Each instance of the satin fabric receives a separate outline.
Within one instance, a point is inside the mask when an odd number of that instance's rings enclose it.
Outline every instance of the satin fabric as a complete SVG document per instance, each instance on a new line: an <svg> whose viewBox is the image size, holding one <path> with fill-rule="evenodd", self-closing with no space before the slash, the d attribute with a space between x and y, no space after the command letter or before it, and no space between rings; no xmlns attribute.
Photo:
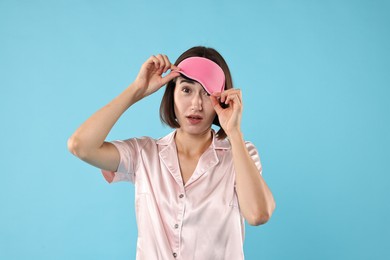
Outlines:
<svg viewBox="0 0 390 260"><path fill-rule="evenodd" d="M138 231L136 260L163 260L174 259L193 260L244 259L243 249L244 235L244 220L241 214L235 189L235 174L230 144L228 140L217 140L213 130L213 142L201 157L191 178L183 186L174 138L175 132L157 140L148 137L136 138L112 142L117 148L120 154L120 162L117 172L102 171L108 182L128 181L135 184L135 207ZM262 170L258 152L252 143L246 142L247 148L258 169L260 175Z"/></svg>
<svg viewBox="0 0 390 260"><path fill-rule="evenodd" d="M177 66L180 70L174 70L189 78L194 80L200 83L206 90L210 95L216 92L221 92L224 90L225 82L225 75L222 69L218 64L211 60L203 57L189 57L180 62Z"/></svg>

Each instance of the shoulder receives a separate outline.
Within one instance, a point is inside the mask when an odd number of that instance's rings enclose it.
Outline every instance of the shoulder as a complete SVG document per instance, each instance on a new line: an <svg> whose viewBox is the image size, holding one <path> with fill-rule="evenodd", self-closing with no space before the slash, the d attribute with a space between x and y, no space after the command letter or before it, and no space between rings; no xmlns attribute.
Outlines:
<svg viewBox="0 0 390 260"><path fill-rule="evenodd" d="M249 141L245 141L245 145L248 151L251 156L258 156L258 151L256 147L253 143Z"/></svg>
<svg viewBox="0 0 390 260"><path fill-rule="evenodd" d="M167 135L158 139L147 136L138 137L136 138L132 138L122 141L123 142L130 144L135 144L138 148L139 150L148 149L159 146L160 145L164 146L169 145L174 141L174 133L176 132L172 132Z"/></svg>
<svg viewBox="0 0 390 260"><path fill-rule="evenodd" d="M165 136L156 140L154 140L155 144L165 146L172 144L174 141L175 131L172 132Z"/></svg>
<svg viewBox="0 0 390 260"><path fill-rule="evenodd" d="M110 143L114 144L114 145L118 150L121 153L128 153L139 152L151 145L155 145L156 141L156 140L152 138L147 136L142 136L144 137L137 137L120 140L111 141Z"/></svg>
<svg viewBox="0 0 390 260"><path fill-rule="evenodd" d="M132 146L134 145L141 146L141 147L151 142L155 142L156 140L152 138L147 136L142 136L144 137L136 137L130 138L123 140L116 140L111 142L114 143L126 145L130 145Z"/></svg>
<svg viewBox="0 0 390 260"><path fill-rule="evenodd" d="M248 150L251 149L255 149L256 151L256 148L254 144L250 141L245 141L245 144Z"/></svg>
<svg viewBox="0 0 390 260"><path fill-rule="evenodd" d="M262 168L260 156L257 149L253 143L249 141L245 141L245 144L248 152L250 156L255 163L256 166L262 175Z"/></svg>

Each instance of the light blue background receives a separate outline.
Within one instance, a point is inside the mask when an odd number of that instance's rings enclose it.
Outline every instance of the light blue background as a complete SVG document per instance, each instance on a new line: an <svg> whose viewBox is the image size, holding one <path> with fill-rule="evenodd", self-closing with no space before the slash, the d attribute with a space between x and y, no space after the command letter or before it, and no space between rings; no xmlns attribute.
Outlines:
<svg viewBox="0 0 390 260"><path fill-rule="evenodd" d="M246 259L389 259L390 220L389 186L390 136L389 103L390 33L390 1L191 1L24 1L0 0L0 109L1 130L0 233L0 259L134 259L137 233L134 213L133 186L126 183L108 185L96 169L78 160L67 151L66 141L75 129L95 111L110 101L131 83L143 62L152 54L165 53L174 61L183 51L195 45L213 46L223 54L231 68L235 85L243 90L245 108L242 126L246 139L255 143L261 155L265 178L275 196L277 208L270 222L260 227L247 227L245 249ZM109 135L110 140L146 135L160 137L171 131L160 124L158 113L162 90L137 104L122 117Z"/></svg>

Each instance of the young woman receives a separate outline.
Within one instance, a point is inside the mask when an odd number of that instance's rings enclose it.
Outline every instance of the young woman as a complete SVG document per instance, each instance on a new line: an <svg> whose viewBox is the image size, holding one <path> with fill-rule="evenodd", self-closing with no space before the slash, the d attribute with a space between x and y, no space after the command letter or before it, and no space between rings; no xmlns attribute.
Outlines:
<svg viewBox="0 0 390 260"><path fill-rule="evenodd" d="M173 66L166 55L151 56L142 66L134 82L122 93L112 101L94 114L78 128L68 141L69 150L82 160L101 169L104 176L108 182L129 181L135 184L136 215L138 228L137 259L203 259L243 259L244 219L251 225L259 225L267 222L273 213L275 206L273 196L261 174L262 170L259 156L256 149L252 143L244 141L240 127L243 104L241 90L234 89L229 69L223 57L214 49L203 47L194 47L183 53ZM136 102L167 85L160 109L161 120L176 130L161 139L155 139L147 137L130 139L122 141L106 142L105 138L121 115ZM216 133L211 127L213 123L221 128ZM166 77L161 75L170 70Z"/></svg>

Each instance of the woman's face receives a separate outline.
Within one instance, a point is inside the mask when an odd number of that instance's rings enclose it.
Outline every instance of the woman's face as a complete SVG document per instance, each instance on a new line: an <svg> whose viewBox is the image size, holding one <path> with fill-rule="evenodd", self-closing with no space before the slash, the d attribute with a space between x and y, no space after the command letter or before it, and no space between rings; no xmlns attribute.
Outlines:
<svg viewBox="0 0 390 260"><path fill-rule="evenodd" d="M216 113L213 107L209 96L205 89L198 82L186 79L180 76L176 80L176 84L174 92L174 109L176 117L180 126L180 129L190 134L201 134L210 130L213 121L216 115Z"/></svg>

